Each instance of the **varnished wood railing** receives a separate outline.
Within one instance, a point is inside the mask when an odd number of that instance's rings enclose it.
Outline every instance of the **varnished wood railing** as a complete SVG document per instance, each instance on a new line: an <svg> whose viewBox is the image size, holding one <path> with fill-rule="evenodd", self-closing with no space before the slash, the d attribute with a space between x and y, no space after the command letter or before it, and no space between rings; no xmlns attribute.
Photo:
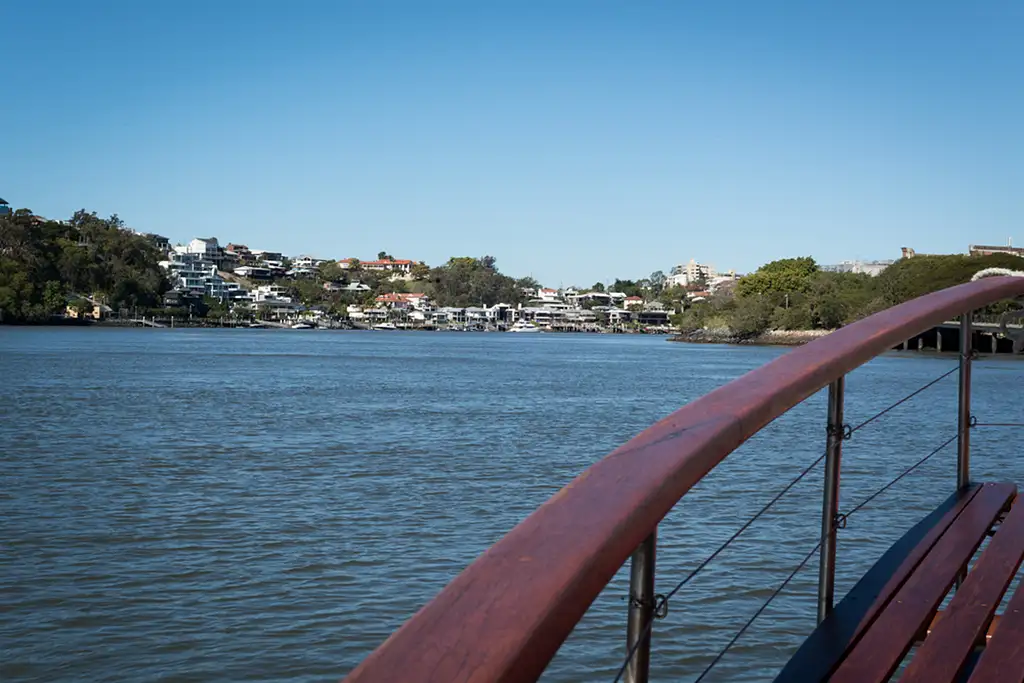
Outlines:
<svg viewBox="0 0 1024 683"><path fill-rule="evenodd" d="M402 681L412 683L498 682L513 683L536 680L598 594L683 495L721 461L755 433L800 402L865 363L924 330L1000 300L1024 295L1024 278L994 277L943 290L873 315L797 349L692 402L647 429L579 475L479 557L349 674L349 683Z"/></svg>

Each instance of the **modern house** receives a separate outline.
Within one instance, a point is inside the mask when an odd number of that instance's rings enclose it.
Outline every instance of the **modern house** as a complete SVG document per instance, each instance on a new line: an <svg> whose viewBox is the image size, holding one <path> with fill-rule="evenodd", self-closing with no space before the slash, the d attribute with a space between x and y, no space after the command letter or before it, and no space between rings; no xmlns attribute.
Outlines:
<svg viewBox="0 0 1024 683"><path fill-rule="evenodd" d="M270 280L272 276L272 272L269 268L257 266L239 266L234 269L234 273L239 276L254 280Z"/></svg>
<svg viewBox="0 0 1024 683"><path fill-rule="evenodd" d="M10 215L12 213L12 209L6 201L0 198L0 216L6 215Z"/></svg>
<svg viewBox="0 0 1024 683"><path fill-rule="evenodd" d="M217 238L211 237L209 238L196 238L190 241L185 248L187 253L201 256L207 261L213 264L219 268L224 260L224 251L219 244Z"/></svg>

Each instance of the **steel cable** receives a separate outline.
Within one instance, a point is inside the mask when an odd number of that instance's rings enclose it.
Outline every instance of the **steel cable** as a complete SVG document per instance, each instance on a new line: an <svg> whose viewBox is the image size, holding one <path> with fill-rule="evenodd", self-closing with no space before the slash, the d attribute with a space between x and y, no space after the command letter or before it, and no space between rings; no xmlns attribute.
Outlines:
<svg viewBox="0 0 1024 683"><path fill-rule="evenodd" d="M811 550L741 628L738 632L703 671L694 683L699 683L724 656L753 623L785 588L821 547L822 539L820 539ZM843 516L847 519L923 464L957 439L959 431L955 435L933 450L927 455L916 462L892 480L863 500Z"/></svg>
<svg viewBox="0 0 1024 683"><path fill-rule="evenodd" d="M662 611L670 600L688 583L740 536L744 532L819 464L824 460L828 452L827 447L824 453L803 470L736 531L690 572L666 594L656 602L652 615L637 640L629 649L626 656L615 677L613 683L619 683L639 647L650 635L654 621L653 615ZM958 371L959 365L923 385L911 393L849 429L843 438L849 438L854 433ZM884 488L887 488L917 467L950 442L948 442L913 466ZM880 494L879 490L872 498ZM858 507L846 515L852 514Z"/></svg>

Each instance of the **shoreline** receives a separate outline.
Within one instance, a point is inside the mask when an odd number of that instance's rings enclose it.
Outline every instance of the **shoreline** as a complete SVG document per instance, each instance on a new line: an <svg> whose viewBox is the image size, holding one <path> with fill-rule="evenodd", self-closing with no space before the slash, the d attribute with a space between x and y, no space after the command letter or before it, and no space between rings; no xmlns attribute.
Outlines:
<svg viewBox="0 0 1024 683"><path fill-rule="evenodd" d="M738 337L727 329L700 329L686 333L682 333L672 336L667 340L673 342L699 344L714 344L764 346L800 346L830 334L834 330L797 330L793 331L777 330L772 330L753 337L744 338Z"/></svg>

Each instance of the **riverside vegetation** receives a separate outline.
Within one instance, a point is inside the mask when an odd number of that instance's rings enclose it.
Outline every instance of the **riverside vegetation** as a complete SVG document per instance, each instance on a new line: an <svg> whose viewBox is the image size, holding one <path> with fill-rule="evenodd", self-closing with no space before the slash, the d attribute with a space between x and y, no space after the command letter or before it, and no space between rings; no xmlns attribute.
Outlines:
<svg viewBox="0 0 1024 683"><path fill-rule="evenodd" d="M720 290L703 301L696 303L673 319L684 339L706 337L743 341L758 338L770 330L797 331L830 330L931 292L967 282L979 270L995 267L1021 269L1024 259L1006 253L988 256L946 255L923 255L900 259L876 276L861 274L822 271L811 257L790 258L771 262L737 281L733 291ZM1012 307L1013 302L1002 302L989 307L981 313L998 314Z"/></svg>
<svg viewBox="0 0 1024 683"><path fill-rule="evenodd" d="M1012 255L972 256L952 255L903 258L877 276L822 271L811 257L777 260L693 303L686 288L665 286L665 275L659 271L639 281L617 279L608 289L660 302L675 313L672 320L684 335L711 329L739 341L756 338L768 330L810 330L833 329L880 310L936 290L968 281L976 271L989 267L1021 268L1022 259ZM67 221L46 221L23 209L0 218L0 322L19 323L46 322L70 305L88 311L92 306L85 296L104 302L114 310L131 309L144 314L176 314L162 307L164 295L171 287L159 262L164 256L144 236L130 232L116 215L105 219L81 209ZM514 278L499 272L492 256L478 258L456 257L433 269L421 263L414 266L412 281L392 280L386 274L362 269L355 261L346 270L331 260L323 264L314 278L279 280L296 300L343 317L349 304L371 305L381 293L424 292L440 307L523 303L539 284L531 278ZM354 280L370 286L368 292L329 292L322 286L326 282L349 283ZM225 304L209 298L194 313L219 317L230 314ZM1002 312L1008 303L989 308L990 313ZM589 289L603 291L605 286L598 282ZM690 289L702 289L701 282Z"/></svg>

